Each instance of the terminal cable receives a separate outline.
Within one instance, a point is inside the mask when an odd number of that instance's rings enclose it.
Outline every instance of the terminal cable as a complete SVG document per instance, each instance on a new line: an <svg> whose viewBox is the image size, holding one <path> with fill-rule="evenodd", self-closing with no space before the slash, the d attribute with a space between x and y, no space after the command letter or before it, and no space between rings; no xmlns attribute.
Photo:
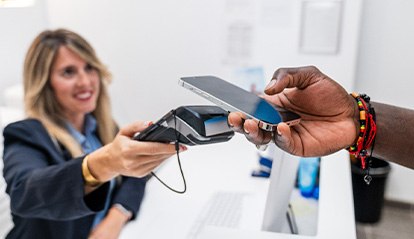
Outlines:
<svg viewBox="0 0 414 239"><path fill-rule="evenodd" d="M174 141L177 158L178 163L184 186L183 190L177 190L173 188L168 185L162 180L153 172L151 172L151 175L155 177L159 182L172 191L179 194L183 194L185 193L187 188L186 181L183 171L179 154L179 148L180 150L179 143L179 135L177 129L176 112L174 109L173 113L174 119L175 143Z"/></svg>

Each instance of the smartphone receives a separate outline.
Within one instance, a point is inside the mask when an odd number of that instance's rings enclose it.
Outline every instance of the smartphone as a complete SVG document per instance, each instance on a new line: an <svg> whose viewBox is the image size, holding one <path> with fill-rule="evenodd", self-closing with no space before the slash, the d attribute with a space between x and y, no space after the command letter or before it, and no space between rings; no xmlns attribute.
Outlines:
<svg viewBox="0 0 414 239"><path fill-rule="evenodd" d="M287 123L289 125L294 125L300 122L300 116L297 114L278 107L274 106L262 98L253 93L247 91L220 78L213 76L194 76L192 77L182 77L179 81L179 85L190 90L212 102L218 106L230 112L242 112L249 118L257 120L260 128L267 131L275 131L278 123L283 122Z"/></svg>

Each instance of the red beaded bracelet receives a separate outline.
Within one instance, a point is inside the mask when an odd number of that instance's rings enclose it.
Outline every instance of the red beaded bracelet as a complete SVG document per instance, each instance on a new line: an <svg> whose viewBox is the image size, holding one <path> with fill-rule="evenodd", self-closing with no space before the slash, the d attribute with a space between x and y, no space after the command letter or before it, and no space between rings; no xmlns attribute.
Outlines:
<svg viewBox="0 0 414 239"><path fill-rule="evenodd" d="M372 155L375 139L377 129L376 126L375 111L372 106L371 108L370 99L367 95L363 94L360 95L354 92L351 95L356 99L359 111L359 121L360 125L358 138L355 144L347 148L351 155L354 155L356 159L360 160L361 164L362 170L366 170L367 175L363 178L368 185L372 179L369 173L369 162L367 163L367 159L370 159ZM368 150L371 146L371 153L368 157Z"/></svg>

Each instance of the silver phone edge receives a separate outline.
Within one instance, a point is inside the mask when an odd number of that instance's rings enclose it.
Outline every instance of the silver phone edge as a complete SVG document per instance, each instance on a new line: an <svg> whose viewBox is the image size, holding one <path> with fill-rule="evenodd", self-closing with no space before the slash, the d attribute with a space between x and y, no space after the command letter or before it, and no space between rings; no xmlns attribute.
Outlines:
<svg viewBox="0 0 414 239"><path fill-rule="evenodd" d="M264 122L241 110L227 103L196 87L187 82L186 82L179 78L178 83L179 85L206 99L220 107L230 112L240 112L244 114L249 118L256 120L258 123L258 127L266 131L273 132L275 132L277 128L277 124L272 124ZM291 121L287 121L284 123L286 123L290 126L298 124L300 122L300 118Z"/></svg>

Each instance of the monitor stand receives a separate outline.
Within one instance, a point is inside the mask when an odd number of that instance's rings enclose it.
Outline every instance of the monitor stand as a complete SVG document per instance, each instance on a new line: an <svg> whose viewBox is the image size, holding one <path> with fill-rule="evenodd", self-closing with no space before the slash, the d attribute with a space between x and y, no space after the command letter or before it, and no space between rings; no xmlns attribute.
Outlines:
<svg viewBox="0 0 414 239"><path fill-rule="evenodd" d="M291 194L294 188L299 162L299 158L289 154L277 148L274 151L273 163L270 177L270 181L263 220L262 229L264 231L284 233L296 233L294 218L290 212L289 207L289 203L291 198Z"/></svg>

